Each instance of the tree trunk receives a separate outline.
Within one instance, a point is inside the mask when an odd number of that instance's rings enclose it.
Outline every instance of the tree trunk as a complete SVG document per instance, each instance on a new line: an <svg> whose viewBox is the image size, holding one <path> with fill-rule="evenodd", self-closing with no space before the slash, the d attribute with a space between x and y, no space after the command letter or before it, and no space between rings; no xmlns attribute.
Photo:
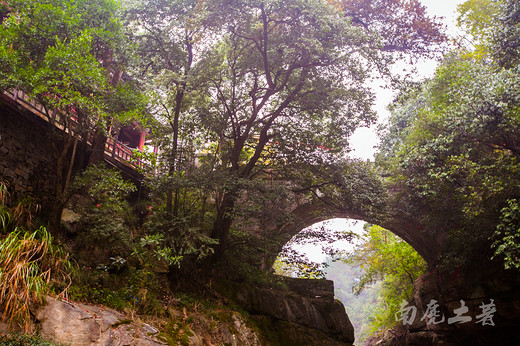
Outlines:
<svg viewBox="0 0 520 346"><path fill-rule="evenodd" d="M103 161L104 157L105 146L107 138L107 137L103 131L97 130L94 134L94 137L92 145L92 151L90 155L88 164L89 166L96 163L101 162Z"/></svg>
<svg viewBox="0 0 520 346"><path fill-rule="evenodd" d="M214 224L211 234L211 238L218 239L219 243L215 250L215 256L217 259L221 257L228 244L229 236L229 232L233 222L233 214L237 198L237 191L231 191L224 194L222 201L218 210L217 217Z"/></svg>
<svg viewBox="0 0 520 346"><path fill-rule="evenodd" d="M185 40L187 55L187 60L185 65L184 78L182 82L176 84L175 104L173 122L170 118L170 125L172 129L173 139L172 148L170 153L169 172L170 176L179 171L179 157L178 153L179 121L181 111L186 89L187 83L185 79L190 72L193 61L193 49L192 38L189 32L185 32ZM176 183L176 187L168 186L166 193L166 208L168 216L172 218L178 217L179 211L179 187Z"/></svg>
<svg viewBox="0 0 520 346"><path fill-rule="evenodd" d="M67 156L70 149L73 144L76 145L77 141L77 136L74 138L70 137L68 133L62 132L62 147L60 151L55 145L53 145L56 152L57 153L55 157L56 161L56 175L55 198L50 225L51 231L57 232L60 226L62 210L66 201L65 194L69 180L69 170L71 170L75 159L76 150L73 147L69 165L67 165ZM68 169L66 172L66 166Z"/></svg>
<svg viewBox="0 0 520 346"><path fill-rule="evenodd" d="M170 163L169 174L170 176L179 171L178 139L179 133L179 119L182 106L182 102L184 97L184 89L187 83L182 83L177 86L176 100L174 114L173 122L169 122L172 128L173 140L170 156ZM177 183L175 187L169 187L167 191L167 212L170 217L178 217L179 203L179 188Z"/></svg>

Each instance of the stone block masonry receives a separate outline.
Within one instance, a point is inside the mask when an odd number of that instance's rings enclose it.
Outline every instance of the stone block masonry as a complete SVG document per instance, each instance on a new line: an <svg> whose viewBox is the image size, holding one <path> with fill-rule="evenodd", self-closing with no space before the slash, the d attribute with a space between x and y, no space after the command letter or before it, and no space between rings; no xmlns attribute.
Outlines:
<svg viewBox="0 0 520 346"><path fill-rule="evenodd" d="M26 114L0 101L0 180L8 182L13 199L17 199L26 195L33 196L40 204L47 205L51 203L55 184L55 164L53 158L53 150L50 135L50 125L37 118Z"/></svg>

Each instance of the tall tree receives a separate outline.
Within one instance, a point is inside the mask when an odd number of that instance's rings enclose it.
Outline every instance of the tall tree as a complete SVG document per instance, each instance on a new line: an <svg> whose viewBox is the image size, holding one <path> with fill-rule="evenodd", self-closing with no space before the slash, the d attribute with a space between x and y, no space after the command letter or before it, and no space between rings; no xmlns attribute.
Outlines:
<svg viewBox="0 0 520 346"><path fill-rule="evenodd" d="M129 17L136 30L136 41L140 43L140 53L146 62L143 74L162 98L162 107L170 130L169 173L178 171L178 137L184 134L178 128L190 120L191 136L203 134L207 143L201 151L210 152L215 159L211 170L227 177L215 196L217 216L210 235L220 240L221 248L226 248L231 226L237 215L237 202L251 180L258 176L269 175L271 169L284 166L330 162L348 152L348 137L356 127L372 122L375 117L371 107L374 97L365 83L373 70L383 70L388 60L381 54L395 51L422 54L428 51L425 42L437 43L443 39L439 26L418 7L410 8L400 1L394 7L416 14L411 29L421 33L418 38L402 44L399 48L380 44L382 34L387 34L381 27L382 20L378 19L378 30L369 30L353 18L324 1L217 1L192 1L152 0L141 5L135 4ZM176 215L175 188L170 184L166 205L170 215ZM433 29L425 34L418 23L421 17L424 25ZM401 35L404 40L404 33L400 31L386 37ZM392 19L386 12L385 20Z"/></svg>
<svg viewBox="0 0 520 346"><path fill-rule="evenodd" d="M346 22L330 7L321 1L305 2L295 0L255 2L241 1L217 3L228 15L225 32L205 59L197 67L200 78L200 88L204 88L210 102L197 110L202 124L215 134L221 151L221 166L231 177L217 205L218 212L211 236L219 239L222 247L226 245L235 207L241 192L240 180L249 180L265 167L268 145L283 160L303 160L322 159L326 147L329 152L339 152L348 145L346 139L356 126L373 121L374 115L370 108L373 98L372 93L363 85L368 73L367 68L374 52L369 49L363 31Z"/></svg>
<svg viewBox="0 0 520 346"><path fill-rule="evenodd" d="M281 161L285 166L292 162L323 163L335 154L339 157L348 151L348 137L357 126L370 123L375 117L370 108L374 97L365 84L371 69L381 67L385 61L380 52L394 50L417 54L427 52L425 42L436 43L444 39L435 22L426 17L423 8L414 13L432 28L432 32L416 40L404 43L397 50L396 42L385 46L373 43L384 31L367 30L365 25L358 25L352 16L343 16L336 9L321 1L296 1L236 1L217 3L222 11L228 14L226 28L219 43L198 68L207 72L202 75L200 86L206 88L209 99L209 105L198 111L203 124L216 134L222 154L222 165L234 179L250 179L270 165ZM235 182L228 185L218 203L218 215L211 234L225 246L233 218L233 212L240 194L240 185ZM410 9L399 3L403 12ZM403 32L386 36L396 38ZM422 28L415 27L419 33Z"/></svg>
<svg viewBox="0 0 520 346"><path fill-rule="evenodd" d="M187 144L190 133L180 133L181 123L181 114L187 110L186 99L194 90L192 80L193 76L192 68L201 58L207 48L211 32L208 28L205 1L149 0L136 2L127 1L126 16L127 23L134 29L131 34L132 39L137 45L138 58L136 62L135 73L158 95L154 109L157 118L168 126L165 135L158 143L166 151L168 176L174 181L182 169L183 144ZM170 182L166 186L166 207L168 216L174 218L179 216L179 188Z"/></svg>

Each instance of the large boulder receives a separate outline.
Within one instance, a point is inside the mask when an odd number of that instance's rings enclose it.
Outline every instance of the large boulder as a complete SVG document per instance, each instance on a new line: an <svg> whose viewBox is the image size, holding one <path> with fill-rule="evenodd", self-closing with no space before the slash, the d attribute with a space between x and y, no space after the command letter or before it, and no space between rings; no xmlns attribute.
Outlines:
<svg viewBox="0 0 520 346"><path fill-rule="evenodd" d="M40 334L43 338L65 343L72 346L95 345L119 346L126 345L166 345L154 336L158 334L157 329L147 324L133 322L117 311L108 308L78 303L72 303L46 296L46 303L35 311L35 317L40 327Z"/></svg>

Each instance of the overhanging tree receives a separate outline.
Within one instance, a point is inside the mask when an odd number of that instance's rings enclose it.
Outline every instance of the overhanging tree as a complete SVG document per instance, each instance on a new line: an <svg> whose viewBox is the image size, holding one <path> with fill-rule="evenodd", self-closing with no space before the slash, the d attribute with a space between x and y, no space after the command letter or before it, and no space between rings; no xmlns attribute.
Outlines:
<svg viewBox="0 0 520 346"><path fill-rule="evenodd" d="M267 154L274 152L278 160L288 161L321 159L325 147L331 152L341 152L347 145L346 138L360 123L368 123L375 118L370 108L373 98L371 93L364 85L370 60L375 58L372 50L368 49L363 31L354 27L330 7L320 1L305 2L293 1L239 2L223 3L219 5L228 16L224 33L207 57L198 66L199 88L204 88L209 102L195 109L202 124L215 134L221 154L221 168L227 171L230 177L217 206L217 215L211 236L220 240L221 246L226 246L236 204L242 189L240 181L250 179L272 161L265 160Z"/></svg>
<svg viewBox="0 0 520 346"><path fill-rule="evenodd" d="M297 162L316 164L339 157L348 150L347 138L356 127L374 121L374 114L370 108L374 96L365 84L371 69L383 62L380 52L390 49L377 40L377 31L368 31L323 1L295 1L236 1L216 2L226 19L220 38L206 57L195 68L199 77L197 87L204 90L207 102L194 107L203 126L215 134L221 154L221 168L226 170L232 178L224 189L222 196L217 202L217 217L211 234L225 246L233 219L233 215L241 190L240 180L248 180L277 162L286 165ZM442 36L437 31L429 38L434 42ZM410 47L403 45L402 50L409 51L418 45L415 41Z"/></svg>
<svg viewBox="0 0 520 346"><path fill-rule="evenodd" d="M352 23L363 28L366 32L374 34L372 43L384 52L395 53L410 57L411 52L416 57L433 57L438 53L440 48L446 40L443 25L434 18L428 18L426 7L418 0L329 0L330 3L341 9L345 16L351 19Z"/></svg>
<svg viewBox="0 0 520 346"><path fill-rule="evenodd" d="M517 86L519 78L518 67L515 55L501 49L501 45L515 47L515 38L507 35L497 41L503 34L516 31L518 25L510 11L517 2L503 1L488 2L506 20L500 21L487 20L486 30L476 35L473 50L466 48L453 52L445 58L432 80L423 83L419 89L405 94L394 107L392 116L379 159L389 171L394 190L399 192L394 207L400 213L416 220L421 227L420 232L431 235L440 241L445 264L455 266L462 264L473 266L475 262L467 262L468 258L474 259L474 253L486 253L478 259L487 265L493 254L490 249L491 240L496 251L494 257L515 252L516 248L510 238L510 230L517 228L514 210L518 197L519 143L520 128L518 108L520 97ZM463 8L466 18L472 18L467 14L474 10L481 15L485 12L471 6L476 2L468 1ZM517 260L512 256L506 255L506 266L514 268ZM471 21L465 20L470 32L477 30Z"/></svg>

